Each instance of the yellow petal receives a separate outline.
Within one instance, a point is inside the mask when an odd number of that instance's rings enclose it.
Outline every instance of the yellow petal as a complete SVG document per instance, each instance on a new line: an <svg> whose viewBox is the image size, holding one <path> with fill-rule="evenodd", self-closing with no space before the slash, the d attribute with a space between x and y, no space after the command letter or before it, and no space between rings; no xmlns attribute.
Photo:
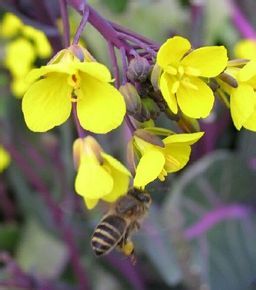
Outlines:
<svg viewBox="0 0 256 290"><path fill-rule="evenodd" d="M165 73L164 72L160 78L160 89L162 93L163 97L167 103L171 111L175 114L177 114L178 110L177 102L176 99L175 95L171 92L172 82L172 78L167 75L169 74Z"/></svg>
<svg viewBox="0 0 256 290"><path fill-rule="evenodd" d="M36 57L33 45L27 39L23 38L19 38L9 43L6 47L5 65L11 72L14 76L19 77L24 77L29 71Z"/></svg>
<svg viewBox="0 0 256 290"><path fill-rule="evenodd" d="M239 130L253 113L256 101L256 97L252 87L248 85L244 84L241 84L237 89L233 89L230 99L230 106L231 114L235 127Z"/></svg>
<svg viewBox="0 0 256 290"><path fill-rule="evenodd" d="M103 200L110 202L114 202L116 200L122 195L126 194L128 190L129 182L131 174L130 173L124 165L123 165L117 160L111 156L105 153L101 153L104 160L106 165L105 165L112 177L114 182L113 185L112 191L107 195L103 197Z"/></svg>
<svg viewBox="0 0 256 290"><path fill-rule="evenodd" d="M13 14L11 13L5 13L3 17L2 22L0 28L0 32L1 36L6 37L10 37L8 38L14 37L17 33L18 35L19 30L21 30L23 26L23 24L20 19Z"/></svg>
<svg viewBox="0 0 256 290"><path fill-rule="evenodd" d="M245 128L252 131L256 132L256 108L255 106L253 114L249 117L249 119L245 122L243 126L245 127L243 128Z"/></svg>
<svg viewBox="0 0 256 290"><path fill-rule="evenodd" d="M43 76L50 73L60 73L67 74L69 73L68 69L67 65L66 67L63 63L56 63L58 64L53 64L40 67L41 68L32 69L28 74L26 77L26 82L31 83Z"/></svg>
<svg viewBox="0 0 256 290"><path fill-rule="evenodd" d="M76 91L78 98L77 107L77 111L79 120L82 127L90 131L97 133L106 133L118 127L122 123L125 113L125 103L121 94L114 87L107 83L101 81L88 75L81 74L81 85L80 89Z"/></svg>
<svg viewBox="0 0 256 290"><path fill-rule="evenodd" d="M9 165L11 160L9 153L0 145L0 173L4 171Z"/></svg>
<svg viewBox="0 0 256 290"><path fill-rule="evenodd" d="M75 188L76 192L85 198L92 199L99 199L103 197L111 192L113 187L113 179L110 174L106 169L101 166L96 160L89 157L84 156L79 167L75 182Z"/></svg>
<svg viewBox="0 0 256 290"><path fill-rule="evenodd" d="M110 72L106 66L97 62L80 62L75 64L75 67L79 70L85 73L90 75L91 77L95 78L104 82L111 82L111 76Z"/></svg>
<svg viewBox="0 0 256 290"><path fill-rule="evenodd" d="M67 81L65 75L59 74L50 75L52 76L38 81L31 85L27 92L25 94L22 101L22 110L24 115L25 121L29 129L33 131L40 132L44 132L48 130L65 122L69 116L71 111L71 96L72 88L67 85Z"/></svg>
<svg viewBox="0 0 256 290"><path fill-rule="evenodd" d="M248 62L239 72L237 76L239 81L241 82L245 82L250 80L252 78L256 76L256 61L253 60L253 61Z"/></svg>
<svg viewBox="0 0 256 290"><path fill-rule="evenodd" d="M166 146L170 144L176 143L180 143L188 145L191 145L198 141L204 134L204 132L197 132L197 133L179 134L174 134L169 136L163 140L163 141Z"/></svg>
<svg viewBox="0 0 256 290"><path fill-rule="evenodd" d="M166 157L165 169L168 173L173 172L175 172L181 169L186 165L189 160L190 155L191 151L191 147L189 145L183 144L168 144L164 150L164 153Z"/></svg>
<svg viewBox="0 0 256 290"><path fill-rule="evenodd" d="M234 49L234 53L237 58L254 59L256 59L255 50L256 52L256 41L251 39L244 39L240 41L236 44L236 45Z"/></svg>
<svg viewBox="0 0 256 290"><path fill-rule="evenodd" d="M23 97L24 94L27 90L29 86L30 85L26 82L25 82L24 78L20 77L22 78L13 78L12 82L11 83L11 89L15 97L19 98Z"/></svg>
<svg viewBox="0 0 256 290"><path fill-rule="evenodd" d="M43 32L36 29L30 26L24 26L23 29L23 34L27 37L33 40L38 56L42 58L46 58L50 56L52 52L52 50L47 38Z"/></svg>
<svg viewBox="0 0 256 290"><path fill-rule="evenodd" d="M214 77L218 75L226 68L228 59L227 55L227 51L225 47L223 46L208 46L210 47L205 47L199 48L193 51L186 56L184 58L181 62L185 67L188 67L193 69L200 72L198 75L205 77Z"/></svg>
<svg viewBox="0 0 256 290"><path fill-rule="evenodd" d="M198 78L190 77L189 80L190 86L181 85L177 92L177 100L180 108L183 113L189 117L194 118L204 118L208 116L213 106L214 100L214 96L212 91L203 81Z"/></svg>
<svg viewBox="0 0 256 290"><path fill-rule="evenodd" d="M160 48L157 55L157 63L160 67L165 68L169 65L175 66L179 66L178 65L183 56L189 51L191 47L190 42L186 39L182 37L178 36L176 36L167 40Z"/></svg>
<svg viewBox="0 0 256 290"><path fill-rule="evenodd" d="M93 209L97 204L99 200L100 199L93 199L85 198L84 196L84 201L88 209Z"/></svg>
<svg viewBox="0 0 256 290"><path fill-rule="evenodd" d="M157 150L149 150L144 154L140 160L136 169L136 174L134 180L134 186L140 188L140 187L144 188L148 183L156 179L161 172L164 166L165 162L165 158L162 152L161 152Z"/></svg>
<svg viewBox="0 0 256 290"><path fill-rule="evenodd" d="M112 157L113 156L107 154L103 152L101 154L104 160L112 167L116 170L128 176L131 176L131 174L127 168L120 162L116 159Z"/></svg>

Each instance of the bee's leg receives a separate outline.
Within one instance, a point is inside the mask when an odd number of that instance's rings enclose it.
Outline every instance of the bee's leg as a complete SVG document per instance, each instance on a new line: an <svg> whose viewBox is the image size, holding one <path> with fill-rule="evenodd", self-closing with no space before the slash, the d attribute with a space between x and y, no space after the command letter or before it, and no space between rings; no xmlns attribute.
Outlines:
<svg viewBox="0 0 256 290"><path fill-rule="evenodd" d="M134 251L134 246L133 242L129 239L127 239L123 245L121 249L122 253L126 256L129 257L133 265L135 265L136 261L135 250Z"/></svg>

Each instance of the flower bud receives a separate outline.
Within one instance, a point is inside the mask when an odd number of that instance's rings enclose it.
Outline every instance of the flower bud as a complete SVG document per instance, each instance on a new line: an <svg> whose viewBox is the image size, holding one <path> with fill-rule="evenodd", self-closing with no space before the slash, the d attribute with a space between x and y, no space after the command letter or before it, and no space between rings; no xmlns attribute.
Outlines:
<svg viewBox="0 0 256 290"><path fill-rule="evenodd" d="M127 84L123 85L119 88L119 90L124 97L125 102L126 104L127 112L133 115L141 111L141 100L139 95L135 87L130 83L125 83Z"/></svg>
<svg viewBox="0 0 256 290"><path fill-rule="evenodd" d="M160 110L156 103L150 98L146 98L142 99L143 108L144 106L150 114L150 118L155 119L159 116L160 112Z"/></svg>
<svg viewBox="0 0 256 290"><path fill-rule="evenodd" d="M224 72L220 74L219 77L222 81L226 83L230 86L234 88L237 88L238 87L238 83L236 79L229 74L225 72Z"/></svg>
<svg viewBox="0 0 256 290"><path fill-rule="evenodd" d="M147 59L143 57L137 56L131 60L128 67L127 73L127 77L130 81L135 82L144 82L147 78L150 72L151 68L151 67Z"/></svg>
<svg viewBox="0 0 256 290"><path fill-rule="evenodd" d="M155 91L158 91L159 90L159 86L158 86L160 75L161 77L162 69L156 64L155 64L151 73L151 82L153 87Z"/></svg>
<svg viewBox="0 0 256 290"><path fill-rule="evenodd" d="M196 120L198 119L190 118L182 114L178 122L179 127L183 130L188 133L192 133L199 132L200 130L200 126L198 121Z"/></svg>

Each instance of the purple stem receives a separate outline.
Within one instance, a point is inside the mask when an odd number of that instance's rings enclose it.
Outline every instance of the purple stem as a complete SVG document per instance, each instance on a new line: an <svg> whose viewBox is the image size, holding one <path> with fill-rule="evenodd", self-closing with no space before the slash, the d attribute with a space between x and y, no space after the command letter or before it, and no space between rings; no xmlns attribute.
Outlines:
<svg viewBox="0 0 256 290"><path fill-rule="evenodd" d="M113 45L119 48L124 47L126 51L130 52L130 48L124 41L120 40L117 33L110 23L104 18L95 10L89 5L87 5L89 12L88 22L99 31L104 38L108 41L111 41ZM69 4L76 10L81 14L83 14L83 10L80 10L82 6L84 10L85 5L83 3L85 2L82 0L68 0Z"/></svg>
<svg viewBox="0 0 256 290"><path fill-rule="evenodd" d="M232 20L237 29L241 34L244 38L256 39L256 32L252 25L250 23L242 12L238 7L235 2L236 1L231 1L232 15Z"/></svg>
<svg viewBox="0 0 256 290"><path fill-rule="evenodd" d="M118 88L119 88L120 84L119 73L119 69L117 59L115 52L115 50L113 45L109 40L108 43L108 47L110 58L112 64L113 72L115 80L115 87Z"/></svg>
<svg viewBox="0 0 256 290"><path fill-rule="evenodd" d="M8 195L6 187L2 179L0 179L0 197L1 203L0 201L0 206L2 210L3 215L6 220L6 221L10 222L15 220L16 212L14 205L10 199Z"/></svg>
<svg viewBox="0 0 256 290"><path fill-rule="evenodd" d="M123 85L128 82L127 81L126 73L128 69L127 60L126 52L124 48L125 47L121 47L120 49L121 55L122 66L123 74L123 79L122 83Z"/></svg>
<svg viewBox="0 0 256 290"><path fill-rule="evenodd" d="M205 214L199 221L188 228L186 229L184 233L186 238L190 240L194 238L196 238L202 235L208 231L217 224L223 221L223 220L234 219L241 219L245 218L249 215L250 211L249 207L238 204L231 204L229 205L220 207L213 210Z"/></svg>
<svg viewBox="0 0 256 290"><path fill-rule="evenodd" d="M146 289L145 286L142 281L139 274L138 273L138 269L132 265L131 265L130 261L125 260L121 260L118 256L117 259L114 255L110 255L105 258L113 267L114 267L127 278L129 282L133 287L133 289L140 290L144 290Z"/></svg>
<svg viewBox="0 0 256 290"><path fill-rule="evenodd" d="M68 247L69 252L70 256L70 260L75 274L78 281L80 290L84 290L89 289L88 282L86 277L85 272L80 262L80 258L78 249L76 245L73 232L70 226L67 224L65 222L64 216L60 208L56 202L52 199L51 194L48 189L32 168L28 165L27 161L12 145L8 144L3 144L6 149L10 154L12 158L20 168L27 179L42 195L43 199L49 208L56 226L59 228Z"/></svg>
<svg viewBox="0 0 256 290"><path fill-rule="evenodd" d="M84 12L83 12L81 21L74 37L73 44L78 44L80 37L85 27L88 20L90 11L87 7L87 5Z"/></svg>
<svg viewBox="0 0 256 290"><path fill-rule="evenodd" d="M79 138L84 138L86 135L86 133L84 129L82 128L78 118L77 111L77 104L78 103L74 102L72 104L72 111L73 117L76 127L76 128Z"/></svg>
<svg viewBox="0 0 256 290"><path fill-rule="evenodd" d="M133 36L129 35L128 35L124 33L119 32L118 35L121 39L127 40L132 42L136 44L141 48L149 52L152 56L156 56L156 51L154 49L150 48L150 46L144 42L140 40Z"/></svg>
<svg viewBox="0 0 256 290"><path fill-rule="evenodd" d="M67 4L66 0L59 0L59 3L61 15L63 26L63 33L64 47L68 47L70 43L70 28L68 14L67 8Z"/></svg>
<svg viewBox="0 0 256 290"><path fill-rule="evenodd" d="M153 46L158 50L160 46L159 45L158 43L141 35L130 30L125 27L123 27L120 25L110 21L109 22L113 27L113 28L119 32L123 33L127 35L129 35L136 38L141 41L148 44L149 45Z"/></svg>

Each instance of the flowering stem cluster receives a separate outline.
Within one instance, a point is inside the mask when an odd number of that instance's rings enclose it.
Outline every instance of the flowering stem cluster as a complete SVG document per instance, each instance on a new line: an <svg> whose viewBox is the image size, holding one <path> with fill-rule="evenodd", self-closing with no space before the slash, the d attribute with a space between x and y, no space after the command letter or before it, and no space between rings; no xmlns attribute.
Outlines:
<svg viewBox="0 0 256 290"><path fill-rule="evenodd" d="M256 130L255 124L256 112L255 106L256 102L254 81L256 68L254 61L228 61L227 52L225 46L210 46L193 49L189 41L183 37L175 36L169 39L162 46L142 36L105 19L85 1L59 0L60 11L63 24L64 49L60 50L45 66L31 70L26 79L28 85L22 101L22 109L27 126L34 132L44 132L62 124L67 120L72 112L79 139L74 142L73 153L75 167L78 171L75 182L75 191L83 197L88 208L93 208L101 198L108 202L113 202L119 197L127 192L129 186L143 189L157 178L164 182L167 175L183 168L189 160L191 152L191 146L203 136L197 119L209 117L217 97L230 109L233 121L237 129L244 127L250 130ZM128 169L113 157L105 153L98 142L89 133L105 134L120 126L124 119L132 136L127 147ZM99 63L95 59L79 42L87 22L94 26L107 42L114 76L114 81L107 67ZM71 42L67 8L68 4L81 14L81 21ZM177 134L169 128L158 127L158 117L163 114L180 130ZM118 65L118 58L121 62L121 66Z"/></svg>

